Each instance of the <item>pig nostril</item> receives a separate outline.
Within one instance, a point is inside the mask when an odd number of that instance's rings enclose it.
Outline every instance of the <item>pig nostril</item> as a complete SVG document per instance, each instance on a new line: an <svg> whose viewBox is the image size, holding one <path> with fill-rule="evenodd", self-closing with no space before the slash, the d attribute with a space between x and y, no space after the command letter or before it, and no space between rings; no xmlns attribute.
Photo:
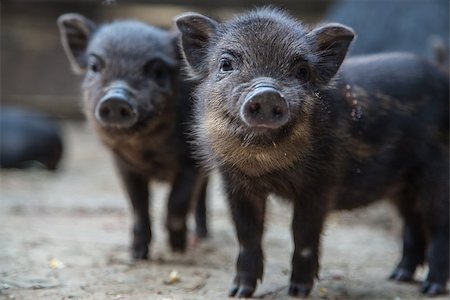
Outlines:
<svg viewBox="0 0 450 300"><path fill-rule="evenodd" d="M120 115L123 117L128 117L130 115L130 111L124 108L121 108L120 111Z"/></svg>
<svg viewBox="0 0 450 300"><path fill-rule="evenodd" d="M108 116L110 113L110 109L107 107L102 107L100 110L100 115L103 116Z"/></svg>
<svg viewBox="0 0 450 300"><path fill-rule="evenodd" d="M254 102L250 104L248 108L250 113L253 114L258 114L261 108L261 107L260 103L256 102Z"/></svg>
<svg viewBox="0 0 450 300"><path fill-rule="evenodd" d="M283 113L283 109L279 106L275 106L273 109L273 115L276 117L281 117Z"/></svg>

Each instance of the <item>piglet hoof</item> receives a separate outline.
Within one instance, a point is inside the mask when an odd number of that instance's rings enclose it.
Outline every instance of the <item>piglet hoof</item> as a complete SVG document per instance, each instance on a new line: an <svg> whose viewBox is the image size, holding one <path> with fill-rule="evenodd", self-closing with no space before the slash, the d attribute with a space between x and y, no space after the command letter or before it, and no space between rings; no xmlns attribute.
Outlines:
<svg viewBox="0 0 450 300"><path fill-rule="evenodd" d="M241 298L247 298L252 296L254 292L255 288L251 286L245 285L232 285L234 286L230 289L229 294L230 297Z"/></svg>
<svg viewBox="0 0 450 300"><path fill-rule="evenodd" d="M195 231L195 235L199 240L204 239L208 237L208 232L206 228L202 227L197 227Z"/></svg>
<svg viewBox="0 0 450 300"><path fill-rule="evenodd" d="M303 284L293 283L291 282L288 292L289 296L296 297L306 297L309 295L312 288L312 284Z"/></svg>
<svg viewBox="0 0 450 300"><path fill-rule="evenodd" d="M446 286L447 285L442 283L430 282L427 281L422 285L421 292L424 294L428 296L435 296L445 294L447 293Z"/></svg>
<svg viewBox="0 0 450 300"><path fill-rule="evenodd" d="M173 252L177 252L182 253L186 251L187 244L186 237L186 230L177 231L173 230L169 232L169 240L170 246Z"/></svg>
<svg viewBox="0 0 450 300"><path fill-rule="evenodd" d="M241 275L238 273L234 280L233 285L229 291L229 297L243 298L247 298L252 296L256 288L257 276Z"/></svg>
<svg viewBox="0 0 450 300"><path fill-rule="evenodd" d="M148 220L141 221L137 220L134 225L133 230L133 240L131 248L131 255L134 260L143 260L148 258L149 245L151 240L151 233L150 224Z"/></svg>
<svg viewBox="0 0 450 300"><path fill-rule="evenodd" d="M396 281L405 282L409 282L413 281L413 276L414 276L413 272L405 268L397 267L390 276L389 279Z"/></svg>
<svg viewBox="0 0 450 300"><path fill-rule="evenodd" d="M137 243L132 245L131 254L133 259L136 260L144 260L148 258L148 247L147 243Z"/></svg>
<svg viewBox="0 0 450 300"><path fill-rule="evenodd" d="M204 237L199 237L198 235L194 234L189 236L189 246L193 248L197 248L205 239Z"/></svg>

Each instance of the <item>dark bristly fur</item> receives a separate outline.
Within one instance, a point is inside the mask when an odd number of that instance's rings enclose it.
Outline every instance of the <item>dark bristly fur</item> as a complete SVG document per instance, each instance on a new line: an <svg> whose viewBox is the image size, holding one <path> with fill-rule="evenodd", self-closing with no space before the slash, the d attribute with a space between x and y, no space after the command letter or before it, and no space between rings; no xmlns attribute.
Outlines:
<svg viewBox="0 0 450 300"><path fill-rule="evenodd" d="M192 157L187 135L187 124L191 115L190 86L180 75L180 55L176 42L178 33L164 30L136 21L117 21L99 26L79 14L64 14L58 20L63 44L74 71L85 74L82 88L84 95L84 110L86 116L95 129L99 137L113 154L118 171L131 202L134 217L132 255L136 259L146 259L148 254L148 245L151 240L151 229L149 211L149 181L165 181L173 184L168 201L166 225L169 231L169 239L172 249L176 251L184 251L186 246L186 217L192 201L198 202L197 227L197 235L206 236L205 213L204 209L206 178ZM105 125L97 113L99 105L113 87L123 90L129 95L127 101L136 107L136 122L130 126ZM94 68L89 60L94 60Z"/></svg>
<svg viewBox="0 0 450 300"><path fill-rule="evenodd" d="M176 23L181 32L181 43L188 69L192 76L201 80L195 92L195 138L199 153L208 167L217 167L222 173L240 246L235 279L229 295L239 297L251 296L263 274L263 251L261 246L266 198L271 192L293 202L292 230L295 247L292 259L292 271L289 295L308 296L319 270L319 250L320 234L328 212L333 209L350 209L366 205L380 199L389 198L397 204L404 221L404 247L402 259L391 276L394 280L411 281L417 266L427 261L430 269L422 291L430 295L442 293L446 290L449 260L448 137L449 79L431 64L415 55L404 53L393 53L348 59L341 65L354 34L351 29L339 24L330 24L308 29L283 12L268 7L252 11L226 23L220 23L198 14L188 13L177 17ZM238 113L247 94L260 82L274 87L288 104L290 112L289 122L279 128L271 129L248 126Z"/></svg>

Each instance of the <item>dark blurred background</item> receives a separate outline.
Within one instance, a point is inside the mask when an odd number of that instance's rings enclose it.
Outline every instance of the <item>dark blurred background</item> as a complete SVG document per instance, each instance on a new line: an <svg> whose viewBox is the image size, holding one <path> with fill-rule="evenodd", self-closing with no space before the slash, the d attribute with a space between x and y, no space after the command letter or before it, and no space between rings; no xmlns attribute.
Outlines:
<svg viewBox="0 0 450 300"><path fill-rule="evenodd" d="M79 102L80 94L79 88L81 77L72 74L61 45L55 19L60 15L69 12L78 12L98 22L105 22L118 18L134 18L163 27L171 26L171 19L178 14L187 11L195 11L225 20L246 9L269 4L285 9L306 23L311 24L324 20L338 21L353 27L358 35L350 53L356 54L394 50L414 51L430 59L434 59L433 44L440 41L448 50L449 4L448 0L355 0L345 1L323 0L287 0L273 1L243 0L202 0L135 1L105 0L101 1L39 0L34 1L14 0L1 0L1 105L12 105L36 109L52 117L61 118L82 118Z"/></svg>

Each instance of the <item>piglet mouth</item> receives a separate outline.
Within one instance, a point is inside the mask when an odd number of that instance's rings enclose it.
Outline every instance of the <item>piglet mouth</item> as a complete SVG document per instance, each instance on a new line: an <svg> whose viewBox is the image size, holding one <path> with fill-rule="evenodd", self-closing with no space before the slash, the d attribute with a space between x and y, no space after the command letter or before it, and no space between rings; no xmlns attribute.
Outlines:
<svg viewBox="0 0 450 300"><path fill-rule="evenodd" d="M233 130L234 136L240 140L242 147L271 147L275 146L283 140L289 135L290 129L289 125L277 129L261 127L255 128L250 128L246 125L242 125L237 128Z"/></svg>

